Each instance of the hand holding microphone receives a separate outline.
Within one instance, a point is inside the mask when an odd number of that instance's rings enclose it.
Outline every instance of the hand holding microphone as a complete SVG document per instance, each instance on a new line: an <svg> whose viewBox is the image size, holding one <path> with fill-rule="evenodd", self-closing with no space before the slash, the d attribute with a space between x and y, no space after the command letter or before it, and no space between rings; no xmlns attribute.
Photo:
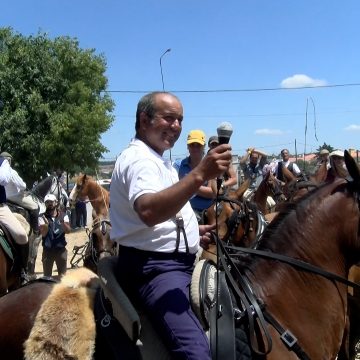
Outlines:
<svg viewBox="0 0 360 360"><path fill-rule="evenodd" d="M231 136L233 132L233 129L231 124L227 122L222 122L217 129L218 138L219 140L219 144L228 144ZM218 177L217 180L217 188L218 192L221 187L223 181L223 177Z"/></svg>

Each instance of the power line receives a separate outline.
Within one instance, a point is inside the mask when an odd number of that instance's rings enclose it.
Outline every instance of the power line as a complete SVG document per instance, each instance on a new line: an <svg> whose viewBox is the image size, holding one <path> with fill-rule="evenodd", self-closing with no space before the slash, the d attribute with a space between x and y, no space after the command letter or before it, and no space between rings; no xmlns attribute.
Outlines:
<svg viewBox="0 0 360 360"><path fill-rule="evenodd" d="M348 83L346 84L320 85L312 86L305 86L288 88L280 87L271 88L235 89L226 89L204 90L169 90L169 92L176 93L209 93L244 92L254 92L277 91L283 91L294 90L311 89L328 88L345 87L349 87L360 86L360 83ZM132 93L137 94L148 93L153 90L105 90L102 92L111 93Z"/></svg>

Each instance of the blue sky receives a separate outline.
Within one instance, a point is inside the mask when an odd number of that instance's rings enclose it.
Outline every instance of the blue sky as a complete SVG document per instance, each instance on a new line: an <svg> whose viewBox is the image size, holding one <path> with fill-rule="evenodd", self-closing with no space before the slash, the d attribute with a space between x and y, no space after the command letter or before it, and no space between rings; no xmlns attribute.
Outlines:
<svg viewBox="0 0 360 360"><path fill-rule="evenodd" d="M168 47L172 50L161 58L165 90L172 91L181 99L184 107L183 133L172 151L173 159L187 155L186 136L191 129L202 129L208 137L215 134L217 126L224 121L230 122L234 130L231 140L234 153L242 154L247 147L257 147L271 154L278 154L285 146L294 154L296 141L298 153L314 151L325 142L336 148L359 148L360 122L359 86L345 86L291 90L283 88L301 86L354 84L360 83L360 22L360 2L356 0L341 1L241 0L218 1L208 0L8 0L2 0L0 15L0 26L9 26L24 35L36 34L40 30L46 32L51 38L64 35L78 38L81 48L95 48L97 53L103 53L107 59L109 84L108 90L125 91L111 94L116 104L114 112L116 120L110 130L103 135L102 142L110 151L103 156L107 159L115 158L127 145L134 134L135 110L142 91L162 90L160 57ZM220 90L274 89L282 90L248 91L222 91ZM308 102L308 129L305 137L306 107Z"/></svg>

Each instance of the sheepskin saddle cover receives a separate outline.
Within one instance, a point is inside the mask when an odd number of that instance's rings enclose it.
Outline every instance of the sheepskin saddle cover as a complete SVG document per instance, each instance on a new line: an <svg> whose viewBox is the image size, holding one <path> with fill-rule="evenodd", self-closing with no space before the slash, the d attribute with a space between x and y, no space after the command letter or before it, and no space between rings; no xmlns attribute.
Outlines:
<svg viewBox="0 0 360 360"><path fill-rule="evenodd" d="M80 269L71 270L62 278L61 282L55 285L52 291L41 307L35 319L33 328L28 339L25 343L25 360L58 360L62 359L81 360L88 360L92 359L95 347L96 328L93 310L96 291L99 286L99 280L96 274L85 268L78 268Z"/></svg>

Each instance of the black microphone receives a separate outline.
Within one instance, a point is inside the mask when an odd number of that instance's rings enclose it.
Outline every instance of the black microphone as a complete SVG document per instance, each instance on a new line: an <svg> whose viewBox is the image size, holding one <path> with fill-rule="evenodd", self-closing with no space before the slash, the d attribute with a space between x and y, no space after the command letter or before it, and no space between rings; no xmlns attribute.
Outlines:
<svg viewBox="0 0 360 360"><path fill-rule="evenodd" d="M228 122L223 122L218 126L217 131L218 136L219 144L228 144L233 131L232 125ZM218 192L220 190L223 179L223 177L219 178L217 178L217 188Z"/></svg>
<svg viewBox="0 0 360 360"><path fill-rule="evenodd" d="M228 144L233 131L232 125L228 122L222 122L217 129L219 144Z"/></svg>

